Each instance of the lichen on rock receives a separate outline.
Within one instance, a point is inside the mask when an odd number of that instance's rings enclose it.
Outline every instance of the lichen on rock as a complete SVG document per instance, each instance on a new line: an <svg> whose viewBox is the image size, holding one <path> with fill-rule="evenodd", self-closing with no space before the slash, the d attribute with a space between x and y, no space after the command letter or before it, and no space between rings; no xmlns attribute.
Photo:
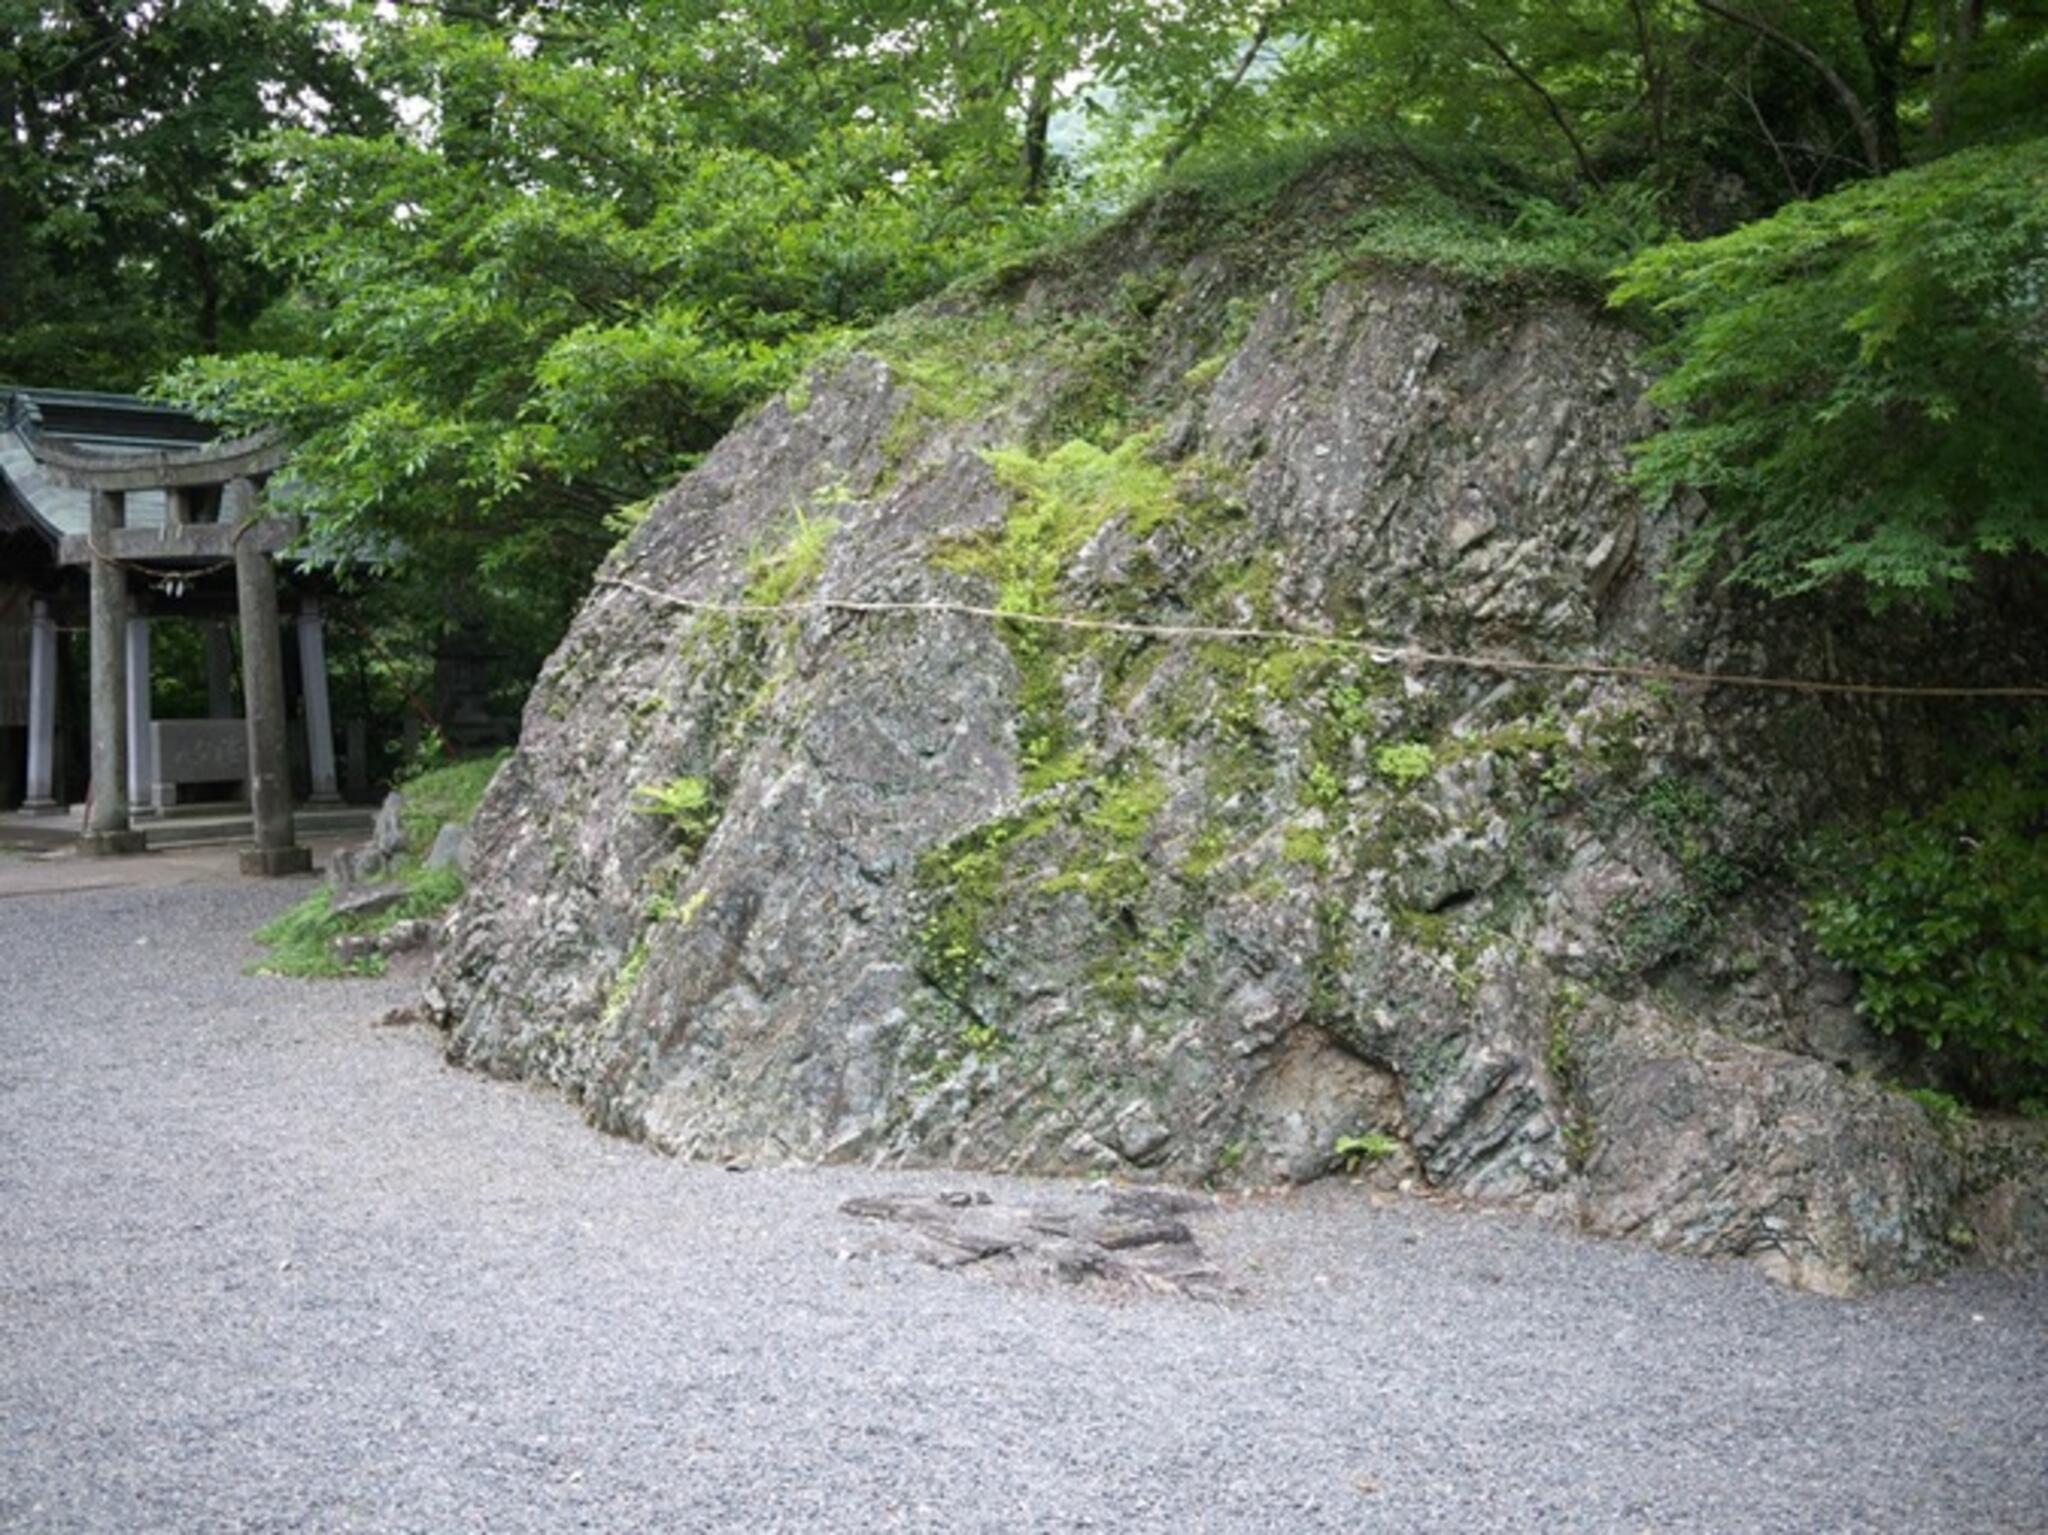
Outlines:
<svg viewBox="0 0 2048 1535"><path fill-rule="evenodd" d="M1225 1183L1311 1178L1343 1166L1340 1142L1399 1144L1367 1174L1534 1209L1690 1253L1754 1257L1790 1280L1830 1290L1934 1271L1957 1255L1956 1225L1995 1208L2016 1252L2042 1227L2038 1145L1988 1184L1918 1105L1881 1085L1885 1058L1803 942L1778 864L1790 833L1927 770L1910 745L1929 725L1908 705L1649 686L1614 677L1385 665L1369 650L1224 632L1286 630L1561 660L1818 672L1838 645L1898 674L1968 647L1899 622L1765 610L1714 594L1668 601L1656 577L1687 507L1649 515L1616 477L1648 418L1636 337L1580 298L1330 260L1331 240L1372 179L1338 163L1286 193L1288 243L1209 226L1171 198L1089 247L920 311L812 376L800 409L771 403L662 500L619 552L533 693L520 746L473 825L474 875L431 986L455 1060L561 1086L601 1124L688 1155L854 1159ZM682 780L704 784L716 821L684 840L635 804ZM1209 630L1184 637L1030 624L1048 613ZM816 602L958 603L1008 614L837 610ZM653 593L712 604L794 605L781 614L696 609Z"/></svg>

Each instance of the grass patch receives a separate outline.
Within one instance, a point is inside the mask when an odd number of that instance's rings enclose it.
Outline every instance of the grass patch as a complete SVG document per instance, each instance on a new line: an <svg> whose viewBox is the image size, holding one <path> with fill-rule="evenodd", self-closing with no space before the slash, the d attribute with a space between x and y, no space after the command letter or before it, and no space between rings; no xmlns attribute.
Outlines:
<svg viewBox="0 0 2048 1535"><path fill-rule="evenodd" d="M465 884L454 868L426 869L423 861L443 825L466 823L472 818L490 781L509 753L501 752L440 766L403 781L398 787L403 845L393 875L405 892L395 907L372 914L336 914L331 907L334 891L325 885L256 931L255 939L270 952L250 970L254 974L307 978L380 975L385 969L385 957L372 953L344 965L335 958L334 944L343 937L377 935L404 921L439 916L460 898Z"/></svg>
<svg viewBox="0 0 2048 1535"><path fill-rule="evenodd" d="M400 820L405 839L405 855L412 859L424 859L442 825L467 823L475 813L489 782L510 753L502 751L485 756L452 763L405 780L396 786L401 798Z"/></svg>
<svg viewBox="0 0 2048 1535"><path fill-rule="evenodd" d="M451 868L430 870L417 866L399 877L407 892L396 907L370 915L335 914L331 909L334 890L324 886L258 930L255 939L270 951L252 970L253 974L308 978L379 975L386 969L384 956L371 953L345 965L335 957L334 944L342 937L379 934L402 921L435 916L452 906L464 889L461 875Z"/></svg>

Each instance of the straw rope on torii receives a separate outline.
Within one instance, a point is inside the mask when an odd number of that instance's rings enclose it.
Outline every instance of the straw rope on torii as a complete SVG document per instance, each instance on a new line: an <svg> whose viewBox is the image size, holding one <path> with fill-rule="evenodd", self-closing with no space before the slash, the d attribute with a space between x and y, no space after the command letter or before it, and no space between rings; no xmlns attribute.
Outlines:
<svg viewBox="0 0 2048 1535"><path fill-rule="evenodd" d="M959 616L1026 625L1167 639L1204 639L1313 645L1363 654L1380 665L1444 666L1494 672L1598 676L1710 687L1730 687L1819 694L1917 698L1998 699L2048 699L2048 684L1977 685L1924 685L1845 681L1695 670L1667 665L1541 659L1493 654L1471 654L1435 650L1411 644L1261 626L1156 623L1081 615L1022 612L952 600L893 600L815 599L775 605L688 597L624 577L600 576L596 584L627 591L680 608L739 617L772 617L824 612L853 614Z"/></svg>

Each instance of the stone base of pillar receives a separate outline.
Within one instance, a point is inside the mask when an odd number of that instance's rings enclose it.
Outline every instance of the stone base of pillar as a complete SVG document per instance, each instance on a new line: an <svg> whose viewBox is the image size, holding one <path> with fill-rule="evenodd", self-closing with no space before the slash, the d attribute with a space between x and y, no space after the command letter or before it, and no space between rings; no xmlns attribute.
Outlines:
<svg viewBox="0 0 2048 1535"><path fill-rule="evenodd" d="M123 856L141 854L146 851L146 836L141 832L130 830L93 832L82 835L78 848L84 856L94 857Z"/></svg>
<svg viewBox="0 0 2048 1535"><path fill-rule="evenodd" d="M302 803L308 807L330 807L343 805L344 801L338 792L314 792Z"/></svg>
<svg viewBox="0 0 2048 1535"><path fill-rule="evenodd" d="M240 856L240 871L244 876L261 877L274 877L312 872L312 855L309 849L297 845L280 848L252 848L244 850Z"/></svg>
<svg viewBox="0 0 2048 1535"><path fill-rule="evenodd" d="M23 801L19 808L23 813L39 815L56 813L66 808L52 799L29 799Z"/></svg>

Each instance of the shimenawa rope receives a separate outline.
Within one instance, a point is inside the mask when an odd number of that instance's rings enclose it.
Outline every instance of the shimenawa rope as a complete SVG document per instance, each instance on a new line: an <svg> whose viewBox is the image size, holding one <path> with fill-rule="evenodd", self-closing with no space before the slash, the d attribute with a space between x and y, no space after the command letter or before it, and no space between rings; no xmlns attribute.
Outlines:
<svg viewBox="0 0 2048 1535"><path fill-rule="evenodd" d="M1448 666L1491 672L1597 676L1709 687L1731 687L1835 695L1986 699L2048 699L2048 685L1919 685L1831 680L1701 671L1664 665L1539 659L1497 654L1469 654L1434 650L1406 643L1256 626L1151 623L1080 615L1018 612L951 600L910 601L822 599L772 605L687 597L623 577L600 576L596 584L630 592L684 609L741 617L795 616L808 613L956 616L1016 624L1167 639L1204 639L1312 645L1363 654L1379 665Z"/></svg>

